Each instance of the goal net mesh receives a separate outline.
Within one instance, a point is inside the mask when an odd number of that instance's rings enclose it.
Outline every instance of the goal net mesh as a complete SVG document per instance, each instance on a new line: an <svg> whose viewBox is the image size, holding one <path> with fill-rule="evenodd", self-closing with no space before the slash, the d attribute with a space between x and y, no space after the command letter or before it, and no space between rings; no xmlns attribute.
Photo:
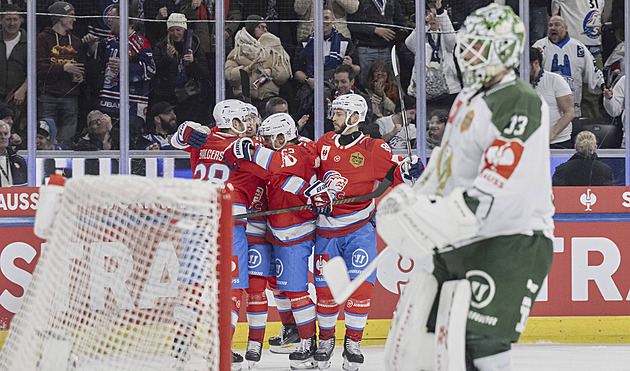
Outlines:
<svg viewBox="0 0 630 371"><path fill-rule="evenodd" d="M194 354L205 359L209 370L219 370L219 282L217 266L219 253L218 235L221 211L220 188L215 185L183 179L149 178L134 176L86 177L68 180L64 190L61 205L53 224L19 311L12 320L5 344L0 352L0 370L162 370L171 368L171 361L184 362Z"/></svg>

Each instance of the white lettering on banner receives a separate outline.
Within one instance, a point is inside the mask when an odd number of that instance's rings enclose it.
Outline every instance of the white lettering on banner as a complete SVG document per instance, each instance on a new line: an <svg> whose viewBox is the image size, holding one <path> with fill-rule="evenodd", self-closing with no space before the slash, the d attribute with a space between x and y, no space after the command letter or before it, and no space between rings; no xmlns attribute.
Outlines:
<svg viewBox="0 0 630 371"><path fill-rule="evenodd" d="M572 282L572 301L588 301L588 281L594 281L602 295L603 299L607 301L618 301L623 300L621 295L612 277L619 267L621 262L621 256L617 245L612 241L606 238L601 237L583 238L572 238L571 272ZM598 252L602 254L604 258L602 264L595 266L588 266L588 255L590 251Z"/></svg>
<svg viewBox="0 0 630 371"><path fill-rule="evenodd" d="M622 195L622 197L625 202L622 203L622 206L629 208L630 208L630 192L624 192Z"/></svg>
<svg viewBox="0 0 630 371"><path fill-rule="evenodd" d="M535 300L538 301L548 301L548 275L543 281L539 292ZM564 252L564 238L560 237L553 237L553 253L560 253Z"/></svg>
<svg viewBox="0 0 630 371"><path fill-rule="evenodd" d="M108 243L100 242L90 245L91 256L90 261L92 274L90 274L90 308L93 310L101 310L105 308L105 296L107 295L106 288L109 288L118 305L122 309L133 309L133 303L125 284L132 272L133 264L132 257L127 248L121 242L114 242ZM117 262L117 269L113 263L114 258Z"/></svg>
<svg viewBox="0 0 630 371"><path fill-rule="evenodd" d="M153 290L144 290L143 294L138 304L138 308L152 308L155 304L155 300L159 297L172 297L174 298L178 296L178 283L176 278L179 268L179 264L174 245L170 242L165 241L158 243L157 248L156 255L148 275L147 281L151 283L151 287L156 288ZM163 275L165 269L168 270L170 282L162 282Z"/></svg>
<svg viewBox="0 0 630 371"><path fill-rule="evenodd" d="M10 281L21 287L25 291L33 276L28 272L16 266L14 262L18 259L22 259L31 264L37 253L33 247L23 242L13 242L6 246L2 251L0 255L0 270L5 277ZM16 296L12 294L6 289L0 295L0 306L12 313L16 313L22 302L24 296Z"/></svg>
<svg viewBox="0 0 630 371"><path fill-rule="evenodd" d="M29 209L36 210L37 209L39 193L7 193L5 194L0 194L0 210L7 211L14 211L18 209L23 210Z"/></svg>

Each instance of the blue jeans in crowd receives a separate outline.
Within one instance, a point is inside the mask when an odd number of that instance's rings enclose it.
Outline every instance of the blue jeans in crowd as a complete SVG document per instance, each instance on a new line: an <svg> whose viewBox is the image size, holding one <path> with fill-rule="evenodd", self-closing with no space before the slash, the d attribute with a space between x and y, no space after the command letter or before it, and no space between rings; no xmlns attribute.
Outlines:
<svg viewBox="0 0 630 371"><path fill-rule="evenodd" d="M72 96L57 97L46 94L41 94L38 98L38 118L51 118L55 120L55 123L58 130L57 137L57 141L60 143L74 136L77 129L78 105L78 97Z"/></svg>

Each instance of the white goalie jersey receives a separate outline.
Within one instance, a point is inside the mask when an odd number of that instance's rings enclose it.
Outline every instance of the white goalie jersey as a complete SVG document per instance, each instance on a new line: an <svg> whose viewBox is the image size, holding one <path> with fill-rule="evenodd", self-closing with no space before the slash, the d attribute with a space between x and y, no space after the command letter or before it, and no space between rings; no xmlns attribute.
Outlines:
<svg viewBox="0 0 630 371"><path fill-rule="evenodd" d="M433 179L428 181L426 192L447 196L456 188L464 188L468 194L467 203L477 217L479 228L477 237L457 242L455 246L463 246L475 241L502 235L523 234L530 235L535 231L543 231L545 235L551 238L553 234L553 217L554 212L549 163L549 121L548 106L531 87L517 79L514 73L510 73L500 82L488 90L474 95L465 91L459 94L451 110L440 150L432 155L431 160L438 162L428 167L437 166Z"/></svg>

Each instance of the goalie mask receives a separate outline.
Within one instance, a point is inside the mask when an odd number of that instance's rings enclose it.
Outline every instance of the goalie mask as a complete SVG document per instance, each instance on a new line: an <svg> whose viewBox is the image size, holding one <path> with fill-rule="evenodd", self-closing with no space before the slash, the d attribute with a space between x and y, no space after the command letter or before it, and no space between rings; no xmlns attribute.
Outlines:
<svg viewBox="0 0 630 371"><path fill-rule="evenodd" d="M457 47L455 52L462 74L465 89L477 90L499 73L505 69L517 67L524 47L525 33L524 25L510 7L497 5L493 3L470 14L457 34Z"/></svg>
<svg viewBox="0 0 630 371"><path fill-rule="evenodd" d="M250 111L245 103L239 100L233 99L229 99L220 102L215 105L213 112L213 116L215 120L216 124L219 129L231 129L240 135L246 133L246 122L247 116L250 112ZM233 124L233 119L238 119L243 125L243 130L237 130Z"/></svg>
<svg viewBox="0 0 630 371"><path fill-rule="evenodd" d="M258 132L262 142L265 143L265 139L262 137L270 137L271 145L274 150L278 150L285 146L289 142L297 137L297 129L294 121L292 117L285 113L276 113L265 119L260 126ZM277 149L275 145L276 139L279 134L283 134L284 138L284 144Z"/></svg>
<svg viewBox="0 0 630 371"><path fill-rule="evenodd" d="M344 110L346 113L346 121L345 123L346 127L341 134L344 135L348 130L350 128L357 126L361 122L365 121L368 109L367 104L365 100L361 95L357 94L344 94L335 99L332 103L332 107L333 111L337 109ZM351 116L356 112L359 116L358 121L351 125Z"/></svg>

